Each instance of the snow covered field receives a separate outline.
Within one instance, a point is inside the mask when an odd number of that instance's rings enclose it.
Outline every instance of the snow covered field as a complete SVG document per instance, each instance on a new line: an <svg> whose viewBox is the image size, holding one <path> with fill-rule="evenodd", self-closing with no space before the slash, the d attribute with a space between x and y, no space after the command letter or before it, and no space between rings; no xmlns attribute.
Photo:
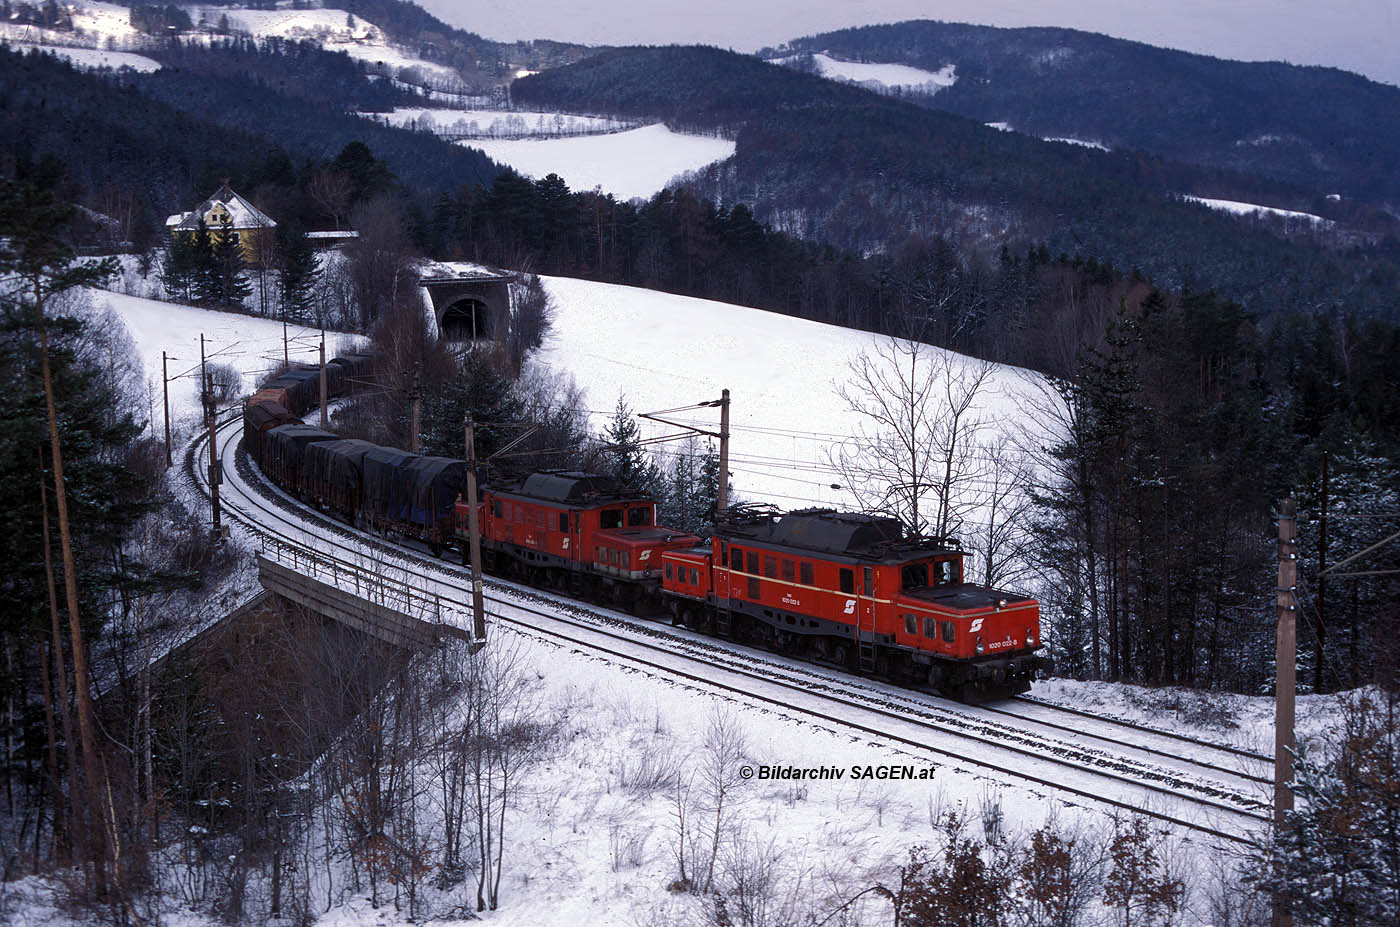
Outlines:
<svg viewBox="0 0 1400 927"><path fill-rule="evenodd" d="M495 161L509 165L521 173L538 179L555 172L574 190L590 190L597 187L624 200L636 197L647 198L662 189L676 176L731 157L735 150L734 142L724 139L675 133L660 123L628 131L609 134L542 140L505 140L479 139L464 143L483 151Z"/></svg>
<svg viewBox="0 0 1400 927"><path fill-rule="evenodd" d="M101 49L48 45L37 46L46 52L68 61L79 68L110 68L116 70L123 68L130 68L138 72L147 73L159 70L161 66L157 61L137 53L114 51Z"/></svg>
<svg viewBox="0 0 1400 927"><path fill-rule="evenodd" d="M900 64L860 62L840 60L823 53L815 53L811 57L820 74L829 79L859 84L874 89L897 89L914 90L932 94L943 88L953 85L957 79L955 65L948 65L934 72ZM798 59L796 55L771 60L775 63L789 64Z"/></svg>
<svg viewBox="0 0 1400 927"><path fill-rule="evenodd" d="M640 289L562 278L543 278L558 308L553 333L542 354L543 361L572 374L585 392L595 422L600 428L621 394L635 411L656 411L718 398L723 388L731 389L731 471L738 496L788 509L818 505L852 506L850 494L829 488L841 478L828 464L828 453L855 432L860 422L835 391L849 376L849 361L886 341L881 336L737 306ZM987 423L988 436L1015 429L1019 406L1036 394L1038 379L1016 368L997 367L977 405L977 415ZM714 430L718 420L713 409L671 417ZM661 434L662 426L643 422L645 435Z"/></svg>
<svg viewBox="0 0 1400 927"><path fill-rule="evenodd" d="M1294 219L1302 219L1321 224L1331 224L1331 220L1309 213L1282 209L1237 201L1208 198L1186 195L1182 199L1204 205L1210 208L1227 212L1237 215L1246 215L1260 213Z"/></svg>

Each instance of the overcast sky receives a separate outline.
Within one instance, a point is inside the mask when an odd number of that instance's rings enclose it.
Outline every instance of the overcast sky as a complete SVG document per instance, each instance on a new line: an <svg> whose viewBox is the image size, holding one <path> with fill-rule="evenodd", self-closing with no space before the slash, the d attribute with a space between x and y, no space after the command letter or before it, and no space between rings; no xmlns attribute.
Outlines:
<svg viewBox="0 0 1400 927"><path fill-rule="evenodd" d="M546 38L590 44L653 44L698 43L749 51L798 37L852 26L923 18L1004 26L1045 25L1073 27L1164 46L1242 60L1275 60L1340 67L1400 86L1400 0L1038 0L696 0L684 3L673 0L415 0L444 21L497 40Z"/></svg>

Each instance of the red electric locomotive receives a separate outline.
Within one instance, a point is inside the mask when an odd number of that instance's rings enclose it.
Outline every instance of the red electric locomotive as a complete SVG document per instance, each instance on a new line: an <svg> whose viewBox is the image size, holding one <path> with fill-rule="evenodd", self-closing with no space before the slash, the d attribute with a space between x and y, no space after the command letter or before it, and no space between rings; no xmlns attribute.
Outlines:
<svg viewBox="0 0 1400 927"><path fill-rule="evenodd" d="M771 512L737 513L718 527L709 547L667 551L663 556L663 591L677 620L697 629L755 641L784 653L862 671L899 682L929 686L969 702L1028 690L1035 670L1040 668L1038 602L1027 597L963 581L963 550L939 539L907 537L895 519L810 509L781 516Z"/></svg>
<svg viewBox="0 0 1400 927"><path fill-rule="evenodd" d="M655 502L643 493L622 491L610 477L578 472L546 471L534 473L520 483L492 487L483 493L481 526L483 567L487 572L514 574L529 582L598 601L611 602L626 610L638 611L659 599L662 554L668 550L695 546L700 538L655 524ZM456 508L457 534L465 551L468 532L468 505L460 500Z"/></svg>

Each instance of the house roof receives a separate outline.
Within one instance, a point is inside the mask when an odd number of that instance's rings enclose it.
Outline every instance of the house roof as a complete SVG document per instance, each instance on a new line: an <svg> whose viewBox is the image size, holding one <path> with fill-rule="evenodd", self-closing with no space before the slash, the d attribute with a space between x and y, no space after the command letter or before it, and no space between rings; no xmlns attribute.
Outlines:
<svg viewBox="0 0 1400 927"><path fill-rule="evenodd" d="M214 194L189 212L182 215L172 216L167 219L167 227L185 230L193 230L197 227L199 219L206 216L219 205L231 216L227 226L234 229L271 228L276 227L276 222L256 208L246 199L233 191L226 183ZM221 222L219 227L225 227Z"/></svg>

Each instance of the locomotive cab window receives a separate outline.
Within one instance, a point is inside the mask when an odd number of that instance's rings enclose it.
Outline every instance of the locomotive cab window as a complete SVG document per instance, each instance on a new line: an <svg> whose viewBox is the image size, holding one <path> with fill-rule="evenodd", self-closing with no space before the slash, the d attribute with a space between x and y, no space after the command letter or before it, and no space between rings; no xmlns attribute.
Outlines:
<svg viewBox="0 0 1400 927"><path fill-rule="evenodd" d="M559 513L559 532L567 534L569 531L569 517L568 513Z"/></svg>
<svg viewBox="0 0 1400 927"><path fill-rule="evenodd" d="M961 581L960 561L950 559L937 561L934 565L935 583L939 585L957 584Z"/></svg>
<svg viewBox="0 0 1400 927"><path fill-rule="evenodd" d="M901 577L901 584L903 589L913 589L928 586L928 563L915 563L906 565L902 568Z"/></svg>
<svg viewBox="0 0 1400 927"><path fill-rule="evenodd" d="M904 616L905 622L905 627L906 633L912 636L917 634L918 626L918 620L916 616L912 614L907 614Z"/></svg>
<svg viewBox="0 0 1400 927"><path fill-rule="evenodd" d="M631 527L643 527L652 525L652 511L650 507L639 507L628 510L628 525Z"/></svg>
<svg viewBox="0 0 1400 927"><path fill-rule="evenodd" d="M622 528L623 526L623 510L619 509L609 509L600 511L600 528L604 530Z"/></svg>
<svg viewBox="0 0 1400 927"><path fill-rule="evenodd" d="M874 592L874 588L873 569L869 567L863 567L863 595L868 596L873 596Z"/></svg>
<svg viewBox="0 0 1400 927"><path fill-rule="evenodd" d="M738 571L743 571L743 551L736 547L731 549L730 566L731 570Z"/></svg>
<svg viewBox="0 0 1400 927"><path fill-rule="evenodd" d="M953 643L955 640L955 626L953 621L949 620L942 621L942 632L943 640L948 643Z"/></svg>
<svg viewBox="0 0 1400 927"><path fill-rule="evenodd" d="M924 618L924 629L923 636L929 640L936 640L938 635L938 623L936 619L932 618Z"/></svg>
<svg viewBox="0 0 1400 927"><path fill-rule="evenodd" d="M842 593L853 594L855 589L854 574L853 570L842 568L839 572L839 588Z"/></svg>
<svg viewBox="0 0 1400 927"><path fill-rule="evenodd" d="M673 577L673 567L671 562L665 563L664 571L665 579L670 581Z"/></svg>

